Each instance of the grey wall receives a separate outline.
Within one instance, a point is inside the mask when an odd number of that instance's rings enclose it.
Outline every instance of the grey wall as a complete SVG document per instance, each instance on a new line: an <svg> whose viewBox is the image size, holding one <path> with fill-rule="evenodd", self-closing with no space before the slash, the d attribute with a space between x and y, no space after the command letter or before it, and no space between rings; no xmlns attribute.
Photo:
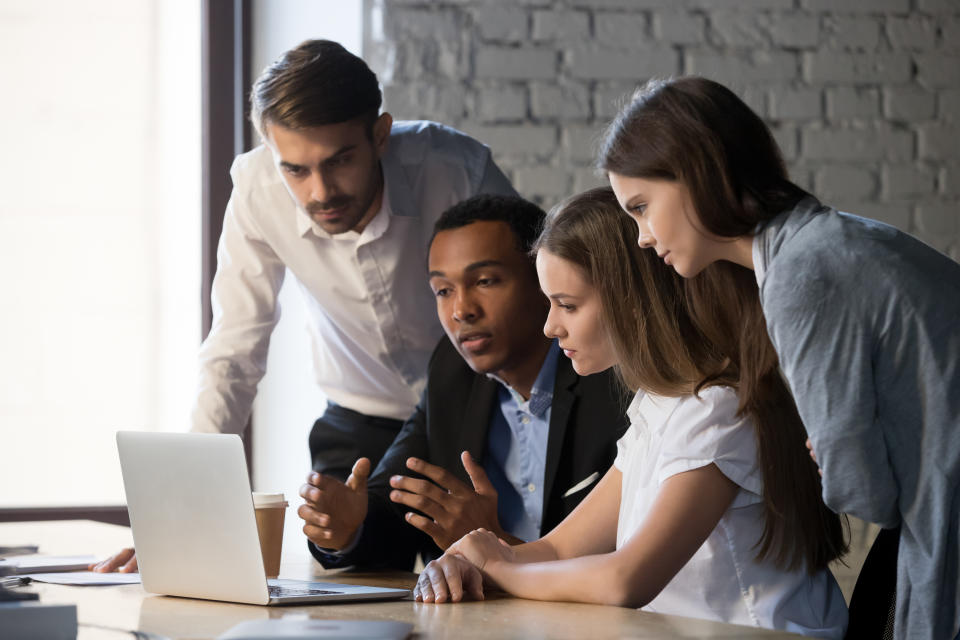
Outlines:
<svg viewBox="0 0 960 640"><path fill-rule="evenodd" d="M788 161L793 179L836 207L894 224L960 260L960 123L960 0L524 0L513 2L486 0L365 0L365 56L384 84L386 107L398 118L433 118L466 131L491 146L498 162L511 176L519 192L546 205L599 182L590 167L596 138L624 95L648 77L685 73L704 75L733 87L770 124Z"/></svg>

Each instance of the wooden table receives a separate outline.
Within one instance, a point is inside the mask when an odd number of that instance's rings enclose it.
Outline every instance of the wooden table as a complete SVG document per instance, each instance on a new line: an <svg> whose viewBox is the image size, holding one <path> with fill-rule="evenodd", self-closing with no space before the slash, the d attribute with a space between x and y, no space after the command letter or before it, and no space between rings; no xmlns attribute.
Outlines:
<svg viewBox="0 0 960 640"><path fill-rule="evenodd" d="M680 617L654 614L613 606L528 601L509 597L492 597L484 601L441 605L417 603L410 600L364 603L330 604L296 607L265 607L153 595L144 592L140 585L84 587L39 584L34 587L43 602L77 603L81 640L131 637L129 630L147 631L168 639L212 639L241 621L295 616L328 619L400 620L414 624L414 638L456 638L462 640L497 638L705 638L798 638L791 634ZM0 544L40 544L42 553L106 555L131 544L129 528L84 521L21 523L0 523ZM412 588L417 577L405 572L371 573L328 572L296 550L285 551L280 577Z"/></svg>

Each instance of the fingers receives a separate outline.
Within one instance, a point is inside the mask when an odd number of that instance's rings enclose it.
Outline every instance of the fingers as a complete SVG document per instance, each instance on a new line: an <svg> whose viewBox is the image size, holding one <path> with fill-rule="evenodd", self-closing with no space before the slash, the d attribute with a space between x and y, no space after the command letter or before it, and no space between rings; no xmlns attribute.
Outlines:
<svg viewBox="0 0 960 640"><path fill-rule="evenodd" d="M314 525L320 527L329 527L332 522L332 517L328 514L320 511L308 504L304 504L297 508L297 514L305 523Z"/></svg>
<svg viewBox="0 0 960 640"><path fill-rule="evenodd" d="M462 571L461 575L463 588L465 594L473 599L480 600L484 600L483 585L483 576L477 568L466 562L461 562Z"/></svg>
<svg viewBox="0 0 960 640"><path fill-rule="evenodd" d="M419 510L434 520L438 521L444 518L446 511L444 504L449 500L449 496L444 495L440 502L436 501L418 493L412 493L407 491L393 490L389 496L391 501Z"/></svg>
<svg viewBox="0 0 960 640"><path fill-rule="evenodd" d="M330 529L308 524L301 529L307 538L321 548L336 549L340 547L334 539L334 531Z"/></svg>
<svg viewBox="0 0 960 640"><path fill-rule="evenodd" d="M445 573L439 566L439 561L433 561L425 567L424 571L429 581L433 596L434 603L441 603L446 602L449 596L449 591L447 586Z"/></svg>
<svg viewBox="0 0 960 640"><path fill-rule="evenodd" d="M311 485L321 490L326 490L338 486L343 486L344 483L335 477L312 471L307 476L307 484Z"/></svg>
<svg viewBox="0 0 960 640"><path fill-rule="evenodd" d="M95 572L103 573L117 571L118 569L122 571L132 559L136 569L135 554L134 548L125 548L116 554L100 562L89 565L88 569Z"/></svg>
<svg viewBox="0 0 960 640"><path fill-rule="evenodd" d="M429 463L416 457L412 457L407 460L407 467L412 470L425 476L437 484L445 490L454 493L463 492L469 490L467 486L453 475L443 468Z"/></svg>
<svg viewBox="0 0 960 640"><path fill-rule="evenodd" d="M463 589L461 579L460 565L456 557L445 558L441 557L439 564L444 576L450 599L453 602L458 602L462 600L463 594Z"/></svg>
<svg viewBox="0 0 960 640"><path fill-rule="evenodd" d="M353 466L351 474L348 478L346 484L349 488L357 492L366 492L367 482L371 469L371 463L368 458L362 457L357 460Z"/></svg>
<svg viewBox="0 0 960 640"><path fill-rule="evenodd" d="M434 521L421 515L411 512L405 513L405 518L408 523L430 536L443 551L449 544L447 533L441 526Z"/></svg>
<svg viewBox="0 0 960 640"><path fill-rule="evenodd" d="M118 570L123 573L133 573L138 571L138 563L135 553L128 562Z"/></svg>
<svg viewBox="0 0 960 640"><path fill-rule="evenodd" d="M429 603L458 602L466 596L479 600L483 600L483 578L481 573L474 567L460 557L448 554L429 563L419 577L413 592L414 599L419 602Z"/></svg>
<svg viewBox="0 0 960 640"><path fill-rule="evenodd" d="M347 489L347 485L334 478L314 473L310 475L318 477L300 487L299 495L314 507L322 511L327 511L332 503L339 497L342 497ZM364 478L364 488L363 493L366 494L365 487L366 483Z"/></svg>
<svg viewBox="0 0 960 640"><path fill-rule="evenodd" d="M467 473L472 481L473 487L476 493L485 496L497 496L497 491L489 480L485 471L481 465L475 461L468 451L463 451L461 455L461 460Z"/></svg>
<svg viewBox="0 0 960 640"><path fill-rule="evenodd" d="M416 600L428 603L435 601L435 596L430 581L425 572L420 574L414 593L414 596Z"/></svg>
<svg viewBox="0 0 960 640"><path fill-rule="evenodd" d="M320 491L312 485L310 483L301 485L299 491L299 495L305 500L315 503L320 497Z"/></svg>

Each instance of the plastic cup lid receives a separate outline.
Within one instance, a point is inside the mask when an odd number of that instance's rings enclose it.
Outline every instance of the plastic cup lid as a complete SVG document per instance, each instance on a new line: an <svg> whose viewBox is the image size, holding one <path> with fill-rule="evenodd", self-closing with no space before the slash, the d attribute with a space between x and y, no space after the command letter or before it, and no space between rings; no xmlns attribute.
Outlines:
<svg viewBox="0 0 960 640"><path fill-rule="evenodd" d="M285 507L289 504L285 501L283 493L252 492L254 507Z"/></svg>

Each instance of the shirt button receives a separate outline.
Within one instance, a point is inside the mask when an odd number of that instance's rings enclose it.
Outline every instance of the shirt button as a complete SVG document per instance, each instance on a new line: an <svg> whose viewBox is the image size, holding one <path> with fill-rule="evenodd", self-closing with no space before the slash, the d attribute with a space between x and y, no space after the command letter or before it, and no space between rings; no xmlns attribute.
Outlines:
<svg viewBox="0 0 960 640"><path fill-rule="evenodd" d="M521 419L521 423L524 424L529 424L530 420L531 419L527 416L523 416Z"/></svg>
<svg viewBox="0 0 960 640"><path fill-rule="evenodd" d="M533 492L536 490L536 486L532 483L530 483L527 488L529 492Z"/></svg>

